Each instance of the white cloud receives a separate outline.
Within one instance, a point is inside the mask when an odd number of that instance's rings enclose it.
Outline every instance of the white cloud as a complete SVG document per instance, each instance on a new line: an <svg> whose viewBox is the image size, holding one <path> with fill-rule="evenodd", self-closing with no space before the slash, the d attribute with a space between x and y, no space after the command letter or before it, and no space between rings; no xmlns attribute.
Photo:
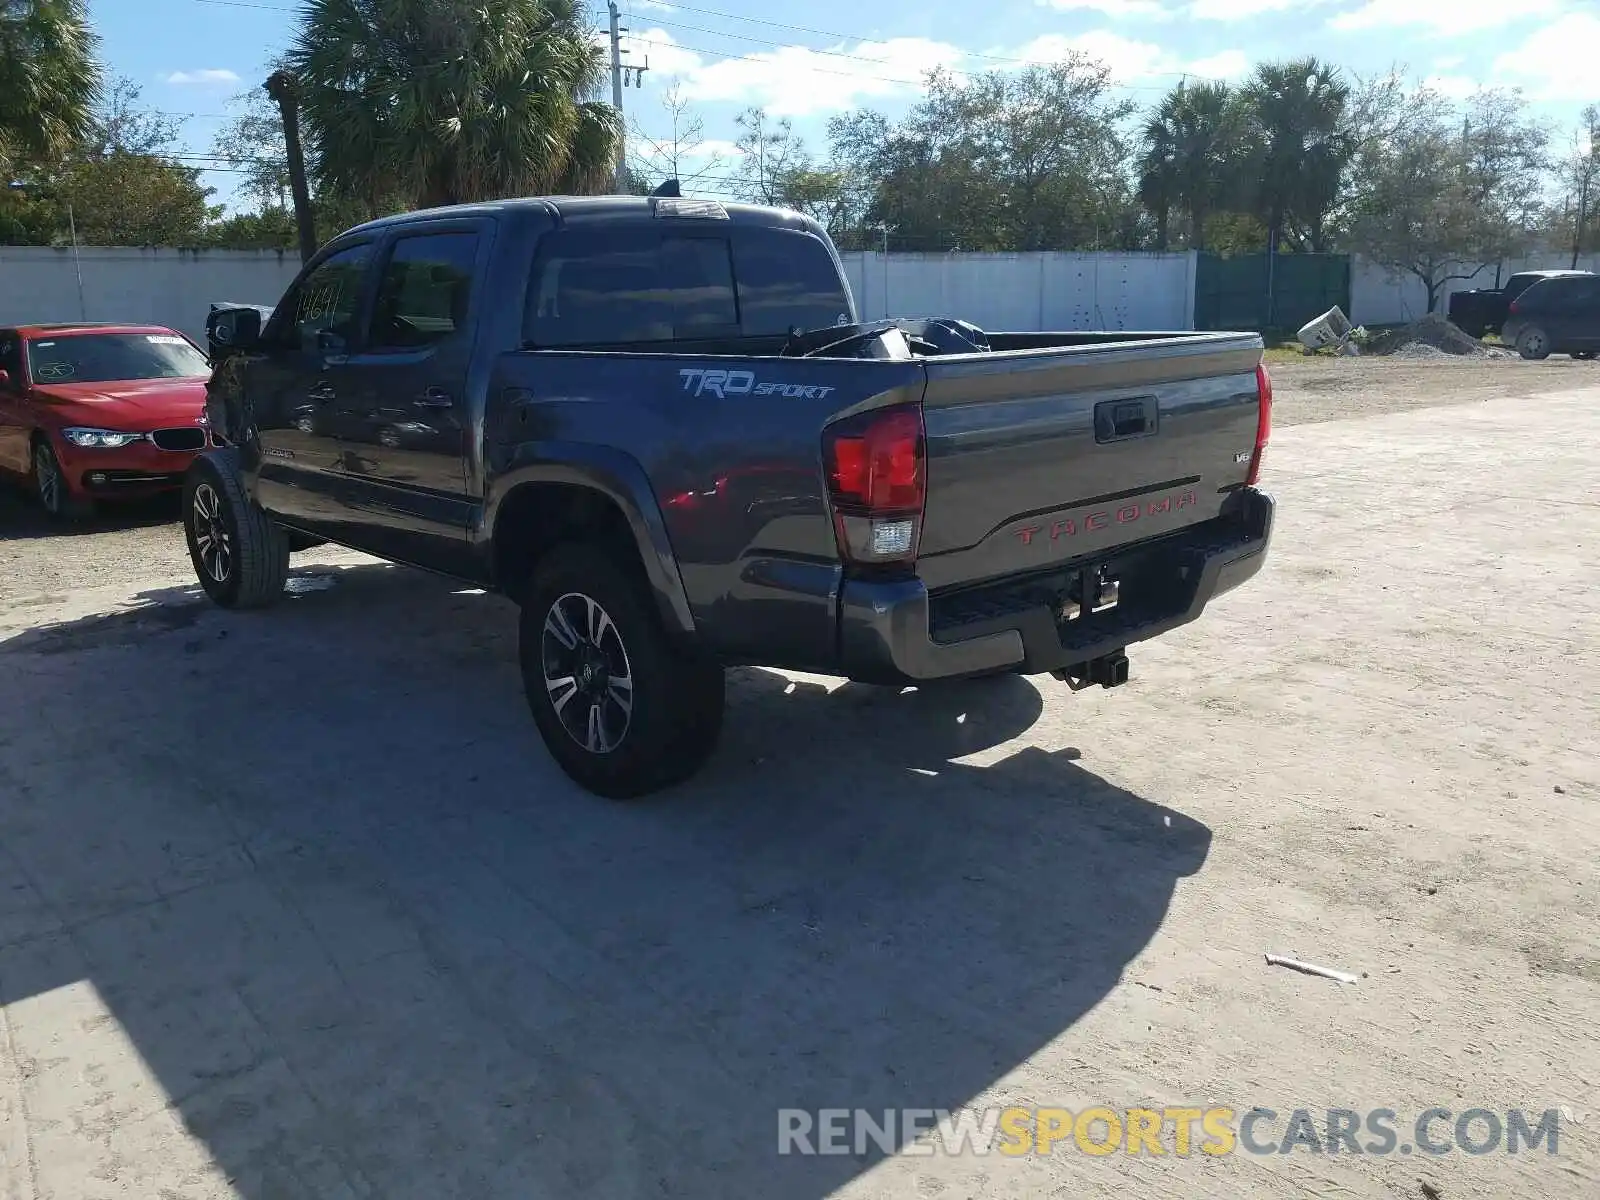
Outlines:
<svg viewBox="0 0 1600 1200"><path fill-rule="evenodd" d="M1094 30L1078 35L1044 35L1016 50L1016 57L1032 61L1046 62L1062 59L1072 52L1085 54L1106 64L1115 82L1127 85L1147 85L1154 80L1167 80L1175 84L1185 75L1207 78L1231 78L1243 74L1250 66L1250 59L1240 50L1229 50L1191 61L1158 44L1130 39L1107 30Z"/></svg>
<svg viewBox="0 0 1600 1200"><path fill-rule="evenodd" d="M229 69L208 68L204 69L174 71L162 78L165 83L176 85L206 85L237 84L240 80L240 75Z"/></svg>
<svg viewBox="0 0 1600 1200"><path fill-rule="evenodd" d="M1595 65L1600 62L1600 16L1574 12L1540 28L1515 49L1502 54L1494 62L1493 69L1497 78L1524 87L1534 100L1564 101L1592 100L1595 96Z"/></svg>
<svg viewBox="0 0 1600 1200"><path fill-rule="evenodd" d="M1063 59L1074 53L1084 54L1105 63L1116 81L1124 83L1141 80L1175 69L1176 57L1156 43L1133 40L1107 30L1093 30L1082 34L1073 35L1051 34L1041 36L1027 43L1016 52L1016 57L1037 62L1049 62Z"/></svg>
<svg viewBox="0 0 1600 1200"><path fill-rule="evenodd" d="M1064 11L1092 11L1114 19L1126 18L1167 19L1174 15L1174 11L1166 7L1162 0L1035 0L1039 6Z"/></svg>
<svg viewBox="0 0 1600 1200"><path fill-rule="evenodd" d="M1561 8L1563 0L1518 0L1514 3L1502 3L1497 0L1367 0L1360 8L1334 16L1328 23L1330 28L1343 31L1362 31L1381 28L1419 26L1439 35L1458 35L1525 21L1530 18L1553 15Z"/></svg>
<svg viewBox="0 0 1600 1200"><path fill-rule="evenodd" d="M921 91L923 74L939 66L954 66L965 57L961 48L919 37L841 44L824 53L803 46L788 46L739 58L710 59L677 44L670 34L656 27L629 39L637 46L631 62L648 53L652 76L662 79L680 77L684 98L702 103L721 102L761 105L773 116L802 116L844 110L871 99Z"/></svg>
<svg viewBox="0 0 1600 1200"><path fill-rule="evenodd" d="M1231 80L1236 79L1246 74L1252 66L1252 60L1242 50L1230 49L1189 63L1187 69L1196 75L1205 78Z"/></svg>

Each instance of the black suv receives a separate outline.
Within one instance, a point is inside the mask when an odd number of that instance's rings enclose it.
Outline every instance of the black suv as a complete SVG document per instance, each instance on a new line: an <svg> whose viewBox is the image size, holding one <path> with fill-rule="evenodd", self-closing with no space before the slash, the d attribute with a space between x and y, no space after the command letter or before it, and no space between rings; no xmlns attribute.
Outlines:
<svg viewBox="0 0 1600 1200"><path fill-rule="evenodd" d="M1516 348L1524 359L1543 359L1554 353L1567 353L1577 359L1594 359L1600 351L1600 275L1567 275L1547 278L1530 287L1512 302L1502 333L1503 340Z"/></svg>

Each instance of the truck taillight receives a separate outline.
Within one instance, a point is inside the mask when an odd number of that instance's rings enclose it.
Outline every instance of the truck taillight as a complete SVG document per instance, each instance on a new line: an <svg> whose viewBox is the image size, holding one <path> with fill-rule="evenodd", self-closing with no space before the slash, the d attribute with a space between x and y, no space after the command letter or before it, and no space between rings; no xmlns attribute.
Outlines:
<svg viewBox="0 0 1600 1200"><path fill-rule="evenodd" d="M916 555L926 497L926 447L921 406L908 405L869 412L837 422L823 431L823 460L840 552L850 561L868 563L909 561Z"/></svg>
<svg viewBox="0 0 1600 1200"><path fill-rule="evenodd" d="M1263 457L1270 439L1272 403L1273 394L1271 378L1264 363L1258 363L1256 370L1258 397L1258 416L1254 449L1250 459L1246 482L1246 486L1255 486L1259 480Z"/></svg>
<svg viewBox="0 0 1600 1200"><path fill-rule="evenodd" d="M1508 313L1511 314L1519 313L1520 299L1510 301L1508 308Z"/></svg>

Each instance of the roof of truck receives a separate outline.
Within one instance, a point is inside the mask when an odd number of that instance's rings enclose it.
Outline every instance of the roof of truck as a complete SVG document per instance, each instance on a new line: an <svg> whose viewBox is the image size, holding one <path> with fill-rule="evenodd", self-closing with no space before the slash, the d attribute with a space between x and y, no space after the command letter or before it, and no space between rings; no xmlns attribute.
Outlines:
<svg viewBox="0 0 1600 1200"><path fill-rule="evenodd" d="M617 195L600 196L563 196L516 198L426 209L387 216L359 225L345 232L375 232L391 226L410 224L417 221L534 212L551 215L562 221L625 218L643 219L654 216L658 204L713 205L726 213L729 219L740 224L815 230L819 227L811 218L790 210L751 204L731 203L687 197L681 199ZM690 213L684 213L684 219L695 219Z"/></svg>

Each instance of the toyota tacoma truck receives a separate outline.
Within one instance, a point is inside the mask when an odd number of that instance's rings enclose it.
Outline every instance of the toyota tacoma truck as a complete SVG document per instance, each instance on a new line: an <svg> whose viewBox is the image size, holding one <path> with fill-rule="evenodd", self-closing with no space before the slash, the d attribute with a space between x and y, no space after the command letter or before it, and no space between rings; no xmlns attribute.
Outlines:
<svg viewBox="0 0 1600 1200"><path fill-rule="evenodd" d="M636 797L685 779L710 755L722 724L724 666L753 663L899 686L1004 673L1051 674L1075 688L1125 682L1128 647L1196 619L1209 602L1262 568L1275 505L1256 485L1270 429L1271 387L1255 333L989 333L947 318L862 322L832 243L815 221L790 211L659 196L509 200L399 215L344 232L312 258L267 319L250 307L213 313L212 342L227 348L209 383L207 418L217 444L188 471L183 514L190 557L206 594L226 608L263 607L282 595L291 550L326 540L502 592L520 605L520 666L533 718L552 756L578 784L607 797Z"/></svg>

